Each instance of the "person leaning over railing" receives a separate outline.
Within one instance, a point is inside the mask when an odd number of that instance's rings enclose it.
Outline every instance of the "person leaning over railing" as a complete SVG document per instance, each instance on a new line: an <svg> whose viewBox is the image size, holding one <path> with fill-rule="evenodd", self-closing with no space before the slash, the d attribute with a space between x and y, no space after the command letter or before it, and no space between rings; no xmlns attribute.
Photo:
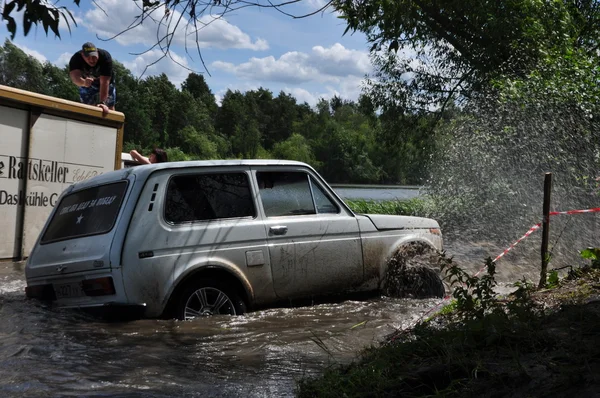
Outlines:
<svg viewBox="0 0 600 398"><path fill-rule="evenodd" d="M110 110L114 110L116 99L115 78L113 69L112 58L109 52L105 50L97 48L92 42L83 43L82 49L74 54L71 58L69 64L69 73L71 81L79 87L80 101L85 104L92 105L97 104L102 110L105 115Z"/></svg>

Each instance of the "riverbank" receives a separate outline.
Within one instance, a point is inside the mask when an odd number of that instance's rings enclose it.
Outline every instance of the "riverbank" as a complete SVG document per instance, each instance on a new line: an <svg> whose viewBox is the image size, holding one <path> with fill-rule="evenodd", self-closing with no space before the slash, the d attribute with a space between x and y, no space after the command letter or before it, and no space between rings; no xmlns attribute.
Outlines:
<svg viewBox="0 0 600 398"><path fill-rule="evenodd" d="M407 332L393 334L380 346L368 348L361 353L359 360L353 364L329 369L318 379L303 379L299 384L298 397L430 397L564 397L569 396L600 397L600 285L600 268L586 268L575 277L563 279L556 288L539 291L521 289L509 297L498 301L511 316L507 317L498 314L493 306L485 317L458 320L456 311L445 310L439 315Z"/></svg>

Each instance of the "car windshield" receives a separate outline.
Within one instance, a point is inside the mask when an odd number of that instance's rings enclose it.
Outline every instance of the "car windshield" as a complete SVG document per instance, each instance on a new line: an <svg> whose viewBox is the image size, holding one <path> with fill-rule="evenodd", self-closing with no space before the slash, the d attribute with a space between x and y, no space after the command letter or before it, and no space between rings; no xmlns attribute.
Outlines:
<svg viewBox="0 0 600 398"><path fill-rule="evenodd" d="M98 186L75 192L64 197L59 204L41 240L41 244L85 236L103 234L109 232L113 227L127 187L127 181Z"/></svg>

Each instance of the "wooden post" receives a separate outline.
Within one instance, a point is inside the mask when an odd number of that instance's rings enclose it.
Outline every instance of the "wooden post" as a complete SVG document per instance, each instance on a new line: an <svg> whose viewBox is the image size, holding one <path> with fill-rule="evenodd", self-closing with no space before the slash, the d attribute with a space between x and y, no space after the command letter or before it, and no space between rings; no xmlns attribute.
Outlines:
<svg viewBox="0 0 600 398"><path fill-rule="evenodd" d="M547 272L547 268L549 260L548 250L550 218L549 216L550 210L550 203L552 179L552 173L546 173L544 183L543 213L542 233L541 256L542 261L541 266L540 279L538 287L540 290L546 286Z"/></svg>

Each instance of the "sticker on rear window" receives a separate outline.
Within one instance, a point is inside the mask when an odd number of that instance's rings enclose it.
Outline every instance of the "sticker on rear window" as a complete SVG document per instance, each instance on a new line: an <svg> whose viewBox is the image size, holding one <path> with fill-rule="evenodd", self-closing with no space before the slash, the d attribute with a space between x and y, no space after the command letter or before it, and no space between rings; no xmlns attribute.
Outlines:
<svg viewBox="0 0 600 398"><path fill-rule="evenodd" d="M94 187L67 195L61 201L41 240L42 244L73 238L107 233L112 230L118 214L127 185L126 181Z"/></svg>

